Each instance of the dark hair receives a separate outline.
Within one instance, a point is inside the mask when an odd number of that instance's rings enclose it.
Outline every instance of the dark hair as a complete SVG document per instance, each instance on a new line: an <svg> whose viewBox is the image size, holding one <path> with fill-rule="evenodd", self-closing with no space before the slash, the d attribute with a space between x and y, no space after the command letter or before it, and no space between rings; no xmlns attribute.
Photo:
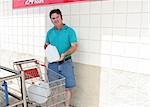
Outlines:
<svg viewBox="0 0 150 107"><path fill-rule="evenodd" d="M51 15L54 13L56 13L60 15L62 20L62 14L60 10L58 9L54 9L50 11L49 16L51 19Z"/></svg>

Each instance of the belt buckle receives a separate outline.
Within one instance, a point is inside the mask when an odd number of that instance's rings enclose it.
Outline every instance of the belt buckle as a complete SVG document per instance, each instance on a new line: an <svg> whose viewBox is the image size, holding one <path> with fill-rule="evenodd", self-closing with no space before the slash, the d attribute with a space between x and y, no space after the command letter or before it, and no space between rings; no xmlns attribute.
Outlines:
<svg viewBox="0 0 150 107"><path fill-rule="evenodd" d="M62 64L66 61L64 60L60 61L59 60L58 64Z"/></svg>
<svg viewBox="0 0 150 107"><path fill-rule="evenodd" d="M62 59L64 60L57 62L60 64L61 64L70 59L70 57L69 57L65 59Z"/></svg>

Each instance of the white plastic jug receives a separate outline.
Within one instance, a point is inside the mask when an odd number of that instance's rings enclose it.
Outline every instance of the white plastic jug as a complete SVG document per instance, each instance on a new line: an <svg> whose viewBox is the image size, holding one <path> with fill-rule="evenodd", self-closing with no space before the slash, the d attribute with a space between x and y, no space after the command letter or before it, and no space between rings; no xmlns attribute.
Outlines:
<svg viewBox="0 0 150 107"><path fill-rule="evenodd" d="M50 61L50 63L58 61L60 57L58 51L56 47L52 45L48 45L45 51L46 57L49 63Z"/></svg>
<svg viewBox="0 0 150 107"><path fill-rule="evenodd" d="M48 96L50 96L51 92L50 88L49 87L49 83L42 83L38 85L33 84L29 87L28 88L27 95L28 93L29 100L34 101L37 103L41 104L46 102L48 100Z"/></svg>

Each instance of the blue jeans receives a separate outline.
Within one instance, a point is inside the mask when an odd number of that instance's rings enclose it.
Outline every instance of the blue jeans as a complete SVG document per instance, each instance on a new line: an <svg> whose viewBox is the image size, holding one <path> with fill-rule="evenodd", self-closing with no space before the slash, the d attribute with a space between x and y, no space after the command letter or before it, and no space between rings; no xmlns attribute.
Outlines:
<svg viewBox="0 0 150 107"><path fill-rule="evenodd" d="M74 73L72 61L70 58L69 60L68 60L61 64L57 63L50 63L48 64L48 68L64 76L65 78L65 87L68 88L72 88L76 86ZM48 73L48 77L49 79L51 75Z"/></svg>

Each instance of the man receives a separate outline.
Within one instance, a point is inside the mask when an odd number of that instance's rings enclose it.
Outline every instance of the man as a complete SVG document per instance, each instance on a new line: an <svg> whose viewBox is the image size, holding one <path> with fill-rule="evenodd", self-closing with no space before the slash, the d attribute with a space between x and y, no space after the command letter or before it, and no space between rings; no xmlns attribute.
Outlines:
<svg viewBox="0 0 150 107"><path fill-rule="evenodd" d="M71 90L74 86L75 88L75 80L73 68L71 56L72 52L73 54L77 49L77 39L75 31L70 27L64 24L63 21L62 14L60 10L58 9L53 9L55 10L51 10L49 14L51 20L54 25L54 27L50 29L47 33L46 37L46 41L44 46L45 50L48 45L52 45L56 47L57 48L60 55L60 59L56 62L50 63L48 63L48 68L52 69L53 70L58 73L62 74L65 78L66 90L66 102L65 106L68 107L74 107L71 104L71 98L72 94Z"/></svg>

